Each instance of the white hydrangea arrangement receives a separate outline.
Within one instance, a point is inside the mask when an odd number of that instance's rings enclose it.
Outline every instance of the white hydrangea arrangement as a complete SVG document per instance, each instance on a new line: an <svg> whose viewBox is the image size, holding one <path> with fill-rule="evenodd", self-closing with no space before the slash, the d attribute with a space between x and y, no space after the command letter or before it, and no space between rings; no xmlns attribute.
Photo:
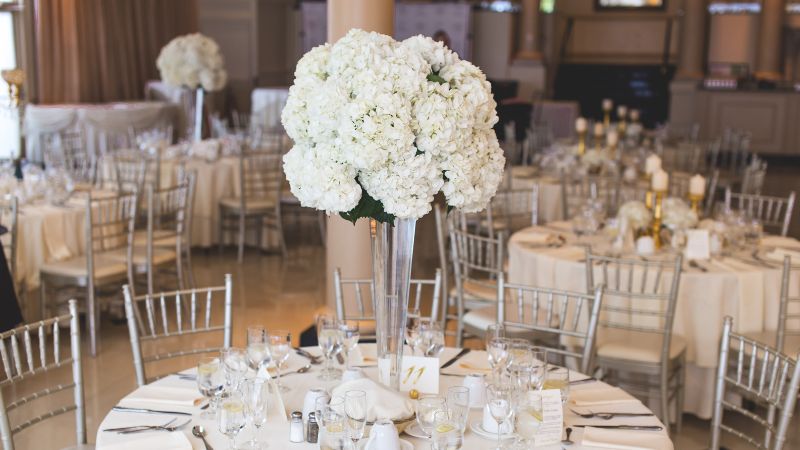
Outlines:
<svg viewBox="0 0 800 450"><path fill-rule="evenodd" d="M686 202L679 198L669 197L664 200L662 204L662 224L667 227L673 230L683 230L691 228L697 225L699 219L697 215Z"/></svg>
<svg viewBox="0 0 800 450"><path fill-rule="evenodd" d="M617 216L619 220L626 220L630 227L634 230L646 228L652 222L653 216L649 208L641 201L628 201L619 208Z"/></svg>
<svg viewBox="0 0 800 450"><path fill-rule="evenodd" d="M199 33L194 33L175 38L162 48L156 62L162 81L174 86L184 86L193 89L200 87L207 91L219 91L225 87L227 80L227 73L224 68L224 61L218 45L214 40Z"/></svg>
<svg viewBox="0 0 800 450"><path fill-rule="evenodd" d="M395 218L420 218L430 211L435 194L442 192L449 206L472 212L482 210L494 195L501 180L505 160L492 127L498 121L489 83L477 67L459 57L441 43L419 35L398 43L389 36L354 29L333 45L327 44L312 49L299 61L286 105L282 113L282 123L295 145L284 157L284 169L293 193L304 206L339 214L351 222L365 216L389 223Z"/></svg>

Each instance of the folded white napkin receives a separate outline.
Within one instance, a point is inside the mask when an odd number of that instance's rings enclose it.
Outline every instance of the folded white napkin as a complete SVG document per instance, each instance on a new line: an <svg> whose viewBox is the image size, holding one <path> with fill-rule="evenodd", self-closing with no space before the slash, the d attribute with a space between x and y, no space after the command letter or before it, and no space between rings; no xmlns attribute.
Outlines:
<svg viewBox="0 0 800 450"><path fill-rule="evenodd" d="M156 385L147 385L138 389L120 401L119 406L138 408L153 408L159 406L168 406L191 407L195 406L195 401L202 398L198 390L185 388L160 386Z"/></svg>
<svg viewBox="0 0 800 450"><path fill-rule="evenodd" d="M395 392L367 377L345 382L332 390L332 397L344 397L347 391L358 390L366 392L367 404L368 404L367 421L372 422L378 419L382 419L399 420L409 418L413 415L414 411L413 403L406 393Z"/></svg>
<svg viewBox="0 0 800 450"><path fill-rule="evenodd" d="M192 444L183 432L175 432L169 433L157 432L159 433L146 434L135 437L127 436L124 442L113 443L108 445L104 445L103 448L109 450L139 450L143 449L152 450L192 450Z"/></svg>
<svg viewBox="0 0 800 450"><path fill-rule="evenodd" d="M576 406L611 405L620 404L637 404L641 402L621 389L616 387L606 386L596 388L576 390L570 393L570 403Z"/></svg>
<svg viewBox="0 0 800 450"><path fill-rule="evenodd" d="M518 234L514 238L514 242L535 245L540 245L555 244L559 242L557 234L535 230L527 230Z"/></svg>
<svg viewBox="0 0 800 450"><path fill-rule="evenodd" d="M613 429L603 429L590 427L586 427L583 434L582 443L582 448L597 448L623 450L654 450L669 449L672 447L667 436L663 433L655 431L637 431Z"/></svg>
<svg viewBox="0 0 800 450"><path fill-rule="evenodd" d="M491 368L488 362L487 354L484 352L470 352L458 360L453 364L441 371L443 373L451 375L459 375L464 376L472 374L476 374L487 375L491 372Z"/></svg>

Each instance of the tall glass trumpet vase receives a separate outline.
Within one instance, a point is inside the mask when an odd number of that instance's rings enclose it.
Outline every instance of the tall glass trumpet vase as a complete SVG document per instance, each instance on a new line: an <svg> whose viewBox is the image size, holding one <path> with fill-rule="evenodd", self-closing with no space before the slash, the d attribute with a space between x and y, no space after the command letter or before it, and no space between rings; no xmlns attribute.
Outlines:
<svg viewBox="0 0 800 450"><path fill-rule="evenodd" d="M404 335L409 298L410 279L416 223L415 219L398 219L392 223L384 223L371 219L370 224L375 305L377 348L379 362L380 382L395 390L400 390L400 372L403 353Z"/></svg>
<svg viewBox="0 0 800 450"><path fill-rule="evenodd" d="M195 89L194 121L193 128L193 141L198 142L202 140L203 122L204 93L204 88L199 87Z"/></svg>

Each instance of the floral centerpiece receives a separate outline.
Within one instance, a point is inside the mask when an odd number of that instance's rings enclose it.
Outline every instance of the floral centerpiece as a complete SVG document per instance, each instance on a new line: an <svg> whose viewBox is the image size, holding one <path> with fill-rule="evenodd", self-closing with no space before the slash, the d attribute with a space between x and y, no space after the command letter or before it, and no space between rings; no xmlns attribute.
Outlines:
<svg viewBox="0 0 800 450"><path fill-rule="evenodd" d="M360 218L372 219L373 253L373 274L376 296L376 315L379 358L389 360L389 377L383 381L396 389L399 385L397 370L402 353L403 331L408 298L411 255L416 220L429 212L435 195L442 192L448 207L470 212L482 210L494 195L501 180L505 161L493 129L497 116L490 86L482 72L472 64L463 60L441 43L419 35L400 42L388 36L354 29L337 42L316 47L301 58L295 72L295 79L282 115L282 123L295 145L284 157L284 170L292 192L304 206L335 213L353 222Z"/></svg>
<svg viewBox="0 0 800 450"><path fill-rule="evenodd" d="M224 67L224 60L218 45L214 40L199 33L194 33L175 38L162 48L156 62L162 81L170 85L187 87L196 91L196 98L194 116L194 132L195 140L199 140L202 132L202 116L203 94L204 90L212 92L222 90L227 82L227 73Z"/></svg>
<svg viewBox="0 0 800 450"><path fill-rule="evenodd" d="M688 204L680 198L670 197L663 201L663 213L662 224L672 230L685 230L694 227L698 222L698 216L696 212L692 210Z"/></svg>
<svg viewBox="0 0 800 450"><path fill-rule="evenodd" d="M619 208L617 217L621 220L625 220L632 230L641 230L649 227L653 219L652 211L642 202L638 201L628 201Z"/></svg>

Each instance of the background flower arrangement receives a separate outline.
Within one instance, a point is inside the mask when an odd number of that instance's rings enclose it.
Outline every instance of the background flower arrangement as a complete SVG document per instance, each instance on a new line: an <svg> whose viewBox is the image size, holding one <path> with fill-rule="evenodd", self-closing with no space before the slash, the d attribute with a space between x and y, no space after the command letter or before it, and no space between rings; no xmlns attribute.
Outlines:
<svg viewBox="0 0 800 450"><path fill-rule="evenodd" d="M498 121L491 89L482 72L469 62L463 61L441 43L418 35L399 43L388 36L354 29L333 45L327 44L312 49L298 63L287 103L282 114L282 123L295 145L284 157L284 169L293 193L305 206L336 213L353 222L363 216L390 223L395 217L417 219L429 212L435 194L442 192L449 206L472 212L482 210L494 195L501 180L505 160L492 127Z"/></svg>
<svg viewBox="0 0 800 450"><path fill-rule="evenodd" d="M218 91L225 87L227 80L227 73L224 68L224 61L218 45L214 40L199 33L194 33L175 38L162 48L156 62L162 80L171 85L188 87L194 89L201 87L207 91Z"/></svg>

